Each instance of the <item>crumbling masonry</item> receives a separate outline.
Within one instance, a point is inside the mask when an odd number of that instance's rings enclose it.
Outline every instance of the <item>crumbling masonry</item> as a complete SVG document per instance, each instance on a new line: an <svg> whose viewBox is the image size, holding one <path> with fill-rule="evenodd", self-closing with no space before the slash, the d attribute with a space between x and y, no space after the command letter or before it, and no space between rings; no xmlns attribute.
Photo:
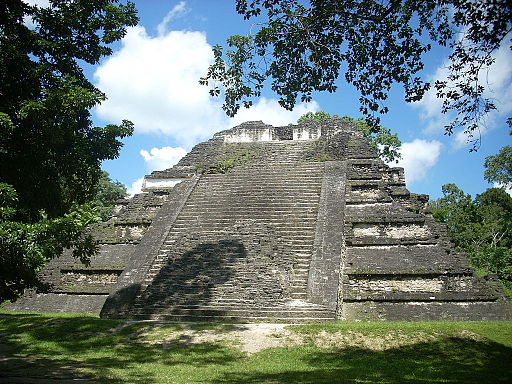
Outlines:
<svg viewBox="0 0 512 384"><path fill-rule="evenodd" d="M473 275L465 255L455 251L444 226L435 222L428 210L427 196L412 194L405 187L403 169L385 166L361 134L348 122L340 119L295 126L274 127L258 122L250 122L216 134L211 140L199 144L174 167L145 176L145 193L120 202L115 217L91 229L102 250L87 268L67 254L51 261L41 273L41 278L52 286L49 293L28 292L8 309L18 311L101 313L103 317L137 319L271 321L301 322L339 319L362 320L467 320L506 319L511 317L510 305L496 283Z"/></svg>

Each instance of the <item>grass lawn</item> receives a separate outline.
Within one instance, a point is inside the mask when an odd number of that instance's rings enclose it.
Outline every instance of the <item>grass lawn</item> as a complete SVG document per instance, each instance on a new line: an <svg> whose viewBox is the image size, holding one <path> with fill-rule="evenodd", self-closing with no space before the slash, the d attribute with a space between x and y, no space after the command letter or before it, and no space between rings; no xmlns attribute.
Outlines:
<svg viewBox="0 0 512 384"><path fill-rule="evenodd" d="M512 383L512 322L486 322L370 323L344 322L289 326L284 334L273 335L280 345L249 354L240 350L239 341L229 336L245 325L212 325L144 322L132 323L74 315L50 315L0 314L0 382L9 382L7 378L29 378L27 382L34 381L38 378L79 378L101 383L242 383L246 384L311 383ZM194 340L194 334L223 336Z"/></svg>

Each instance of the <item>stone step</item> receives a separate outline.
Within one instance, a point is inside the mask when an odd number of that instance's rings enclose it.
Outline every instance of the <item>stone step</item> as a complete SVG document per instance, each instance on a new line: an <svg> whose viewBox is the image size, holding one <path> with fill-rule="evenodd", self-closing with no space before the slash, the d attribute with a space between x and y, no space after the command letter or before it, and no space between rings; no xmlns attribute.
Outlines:
<svg viewBox="0 0 512 384"><path fill-rule="evenodd" d="M194 237L190 237L191 240L194 239L196 244L202 243L215 242L222 240L226 240L226 235L228 235L231 240L237 241L236 234L231 234L231 231L225 231L221 229L211 231L199 230L193 233ZM302 247L303 246L313 246L312 239L295 238L294 236L286 236L282 235L284 236L280 236L279 241L283 244L290 246ZM177 236L178 239L185 235L186 236L188 232L186 229L191 227L185 227L181 228L178 228L174 231L169 233L169 236ZM304 253L310 250L308 249L304 249ZM299 251L303 248L300 248L296 251ZM243 241L241 237L239 241Z"/></svg>
<svg viewBox="0 0 512 384"><path fill-rule="evenodd" d="M230 227L239 225L240 219L233 218L232 220L228 220L216 221L212 220L204 221L184 221L176 222L171 229L176 232L181 232L182 230L186 230L185 232L198 236L204 232L204 228L207 227L209 232L221 233ZM314 238L315 230L315 226L294 226L293 223L273 222L249 222L244 228L256 229L263 224L266 231L272 231L281 236L289 236L293 238L302 237Z"/></svg>
<svg viewBox="0 0 512 384"><path fill-rule="evenodd" d="M178 224L183 222L188 223L199 222L203 220L207 220L211 221L216 220L226 222L237 220L250 220L255 223L270 223L274 225L278 224L282 225L286 224L290 226L312 228L316 228L317 214L316 212L309 213L309 217L304 217L304 221L300 221L299 215L286 215L286 213L280 214L279 212L265 215L260 212L255 214L252 218L248 211L244 212L240 212L237 214L234 212L235 219L227 216L227 212L215 212L215 214L207 213L203 218L194 218L191 214L193 212L186 212L187 216L179 217L176 221Z"/></svg>
<svg viewBox="0 0 512 384"><path fill-rule="evenodd" d="M158 313L186 314L193 314L201 316L209 316L221 313L229 316L252 315L271 317L276 314L280 317L318 316L326 317L331 315L332 311L325 308L314 308L308 307L302 308L298 307L294 308L290 307L269 307L247 306L243 307L235 305L231 306L211 305L207 305L194 307L174 306L170 308L157 306L147 307L136 307L133 312L134 314L151 313L160 314Z"/></svg>
<svg viewBox="0 0 512 384"><path fill-rule="evenodd" d="M259 225L260 224L268 224L268 226L282 232L298 233L302 232L309 233L314 232L316 226L316 222L305 223L291 222L277 219L275 220L269 220L265 221L261 220L253 220L247 224ZM183 219L177 220L173 226L173 228L178 228L187 226L192 228L197 227L201 227L207 225L213 225L223 226L227 224L234 224L241 219L240 218L232 217L219 217L215 218L204 218L201 220L197 219Z"/></svg>
<svg viewBox="0 0 512 384"><path fill-rule="evenodd" d="M289 312L298 311L322 312L331 311L324 306L319 304L299 300L283 301L270 304L257 304L251 301L236 299L230 299L226 298L218 301L211 301L199 304L177 304L172 306L172 309L181 310L221 310L242 311L255 310L266 312L275 311L276 309ZM158 303L151 305L147 305L147 308L160 309L166 309L167 307ZM142 303L138 303L133 306L136 308L143 308L146 306Z"/></svg>
<svg viewBox="0 0 512 384"><path fill-rule="evenodd" d="M161 308L141 308L133 312L133 316L139 317L144 315L149 316L169 316L167 315L185 317L183 316L196 317L222 317L245 318L259 317L260 318L280 318L285 319L294 318L298 319L303 318L309 318L334 319L335 315L333 311L325 310L312 310L308 308L304 309L297 308L297 309L280 308L280 307L263 310L257 307L244 309L233 309L228 307L224 308L220 307L212 308Z"/></svg>
<svg viewBox="0 0 512 384"><path fill-rule="evenodd" d="M251 268L249 273L254 273L255 268L259 268L251 263L245 261L243 258L240 262L227 261L222 264L222 269L227 270L227 269L231 270L236 273L238 273L246 268ZM297 279L300 275L304 279L308 277L309 269L309 264L303 264L307 266L305 267L301 266L300 268L294 266L296 265L292 263L290 271ZM163 268L172 268L172 263L168 263L165 259L161 261L155 261L149 269L149 273L159 272ZM277 256L275 259L276 260L280 259ZM207 263L203 263L203 265L208 265Z"/></svg>
<svg viewBox="0 0 512 384"><path fill-rule="evenodd" d="M317 194L321 188L321 179L317 180L299 180L295 183L286 183L280 182L272 183L266 182L263 184L246 184L242 181L227 183L204 181L197 185L191 196L198 196L202 194L208 194L213 193L216 191L227 191L232 194L239 193L248 194L248 192L260 193L263 192L268 192L274 195L282 194L286 195L307 196L311 196Z"/></svg>
<svg viewBox="0 0 512 384"><path fill-rule="evenodd" d="M414 321L449 320L453 321L488 320L501 320L510 318L512 309L509 304L499 300L488 302L458 302L454 301L440 302L431 301L427 302L422 301L402 302L376 302L372 301L350 302L344 302L342 308L342 317L347 320L359 320L377 321L381 320L392 321Z"/></svg>
<svg viewBox="0 0 512 384"><path fill-rule="evenodd" d="M231 179L229 181L201 179L192 193L192 196L196 195L202 192L211 192L217 190L222 190L236 192L241 192L252 191L256 192L267 191L273 192L274 194L287 192L299 195L305 194L306 195L316 193L320 189L322 178L297 178L293 181L287 180L282 180L280 177L275 180L268 180L250 181Z"/></svg>
<svg viewBox="0 0 512 384"><path fill-rule="evenodd" d="M205 174L208 176L223 176L241 172L246 173L249 171L250 174L255 175L252 171L256 170L261 173L270 172L313 172L323 170L325 164L321 163L299 163L292 161L287 161L286 159L282 159L281 163L275 164L270 163L254 165L248 164L234 168L233 172L225 173L226 174L219 173L215 173Z"/></svg>
<svg viewBox="0 0 512 384"><path fill-rule="evenodd" d="M196 200L192 200L184 206L184 211L191 209L191 208L202 209L202 212L207 212L213 210L229 210L233 209L254 210L258 210L267 213L275 213L279 212L286 213L286 212L300 209L301 211L317 211L318 201L294 201L288 200L285 202L278 202L274 199L270 198L266 201L261 199L256 201L246 200L237 200L235 199L228 202L223 200L219 201L205 200L206 201Z"/></svg>
<svg viewBox="0 0 512 384"><path fill-rule="evenodd" d="M296 221L303 217L305 222L310 222L317 219L317 208L304 209L292 208L290 207L286 209L280 208L269 209L267 208L254 206L254 207L247 206L245 207L239 207L238 210L245 212L247 217L255 221L267 219L273 221ZM186 217L190 216L207 215L212 215L220 213L218 212L228 211L227 209L218 207L203 207L202 212L198 206L191 206L189 207L185 207L180 216ZM235 211L234 207L229 209Z"/></svg>
<svg viewBox="0 0 512 384"><path fill-rule="evenodd" d="M281 223L284 222L308 226L314 225L317 220L317 214L316 209L313 211L298 212L294 210L293 211L289 210L285 212L277 212L274 210L264 211L258 208L247 207L246 210L254 214L253 220L256 222L265 220L266 221ZM210 214L216 214L219 212L213 212L209 213L208 210L201 211L197 210L197 211L190 209L184 209L178 217L176 221L196 221Z"/></svg>
<svg viewBox="0 0 512 384"><path fill-rule="evenodd" d="M140 320L176 321L177 322L227 322L264 323L274 322L283 323L298 324L319 322L334 321L335 319L335 314L324 317L319 316L313 317L279 317L276 313L273 317L263 316L243 316L240 314L236 316L228 316L221 313L213 316L176 315L172 314L139 314L127 315L124 317Z"/></svg>
<svg viewBox="0 0 512 384"><path fill-rule="evenodd" d="M409 238L401 239L386 237L370 237L350 238L347 236L346 240L346 244L350 246L366 246L371 245L387 246L400 245L406 246L425 245L438 245L440 240L433 238L427 238L421 239Z"/></svg>
<svg viewBox="0 0 512 384"><path fill-rule="evenodd" d="M165 284L165 290L170 291L181 290L191 288L195 289L201 287L208 288L210 292L222 291L229 287L237 287L244 284L243 281L252 281L250 279L254 277L254 269L249 270L245 270L236 270L229 280L221 282L216 282L221 274L204 273L202 274L214 281L212 282L209 280L203 282L198 280L197 272L191 271L180 271L179 277L180 282L169 282ZM144 282L148 284L154 283L154 279L157 275L160 282L167 278L176 278L176 271L168 271L164 269L153 273L149 271ZM299 275L291 274L289 284L289 291L306 288L308 280L308 275ZM250 286L257 286L254 282Z"/></svg>
<svg viewBox="0 0 512 384"><path fill-rule="evenodd" d="M251 173L251 170L244 169L244 172L234 172L227 174L206 174L202 176L201 183L217 183L225 185L221 182L225 181L233 186L235 181L244 182L248 184L252 183L268 185L273 183L281 187L282 185L293 184L300 180L308 180L316 182L322 178L322 170L303 170L299 169L293 170L266 170L258 171L256 175Z"/></svg>

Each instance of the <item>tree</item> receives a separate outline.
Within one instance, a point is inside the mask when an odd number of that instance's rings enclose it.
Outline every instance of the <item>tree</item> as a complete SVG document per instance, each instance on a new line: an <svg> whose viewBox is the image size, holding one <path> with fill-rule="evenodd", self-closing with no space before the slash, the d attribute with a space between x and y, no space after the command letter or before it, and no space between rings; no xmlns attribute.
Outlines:
<svg viewBox="0 0 512 384"><path fill-rule="evenodd" d="M464 247L472 241L473 236L469 227L471 223L476 222L476 207L471 195L467 194L454 184L447 184L442 186L442 190L443 196L437 200L430 202L433 216L437 221L447 224L448 230L451 238L459 247Z"/></svg>
<svg viewBox="0 0 512 384"><path fill-rule="evenodd" d="M443 112L456 111L456 118L444 128L449 135L457 128L472 136L483 117L496 107L492 99L484 96L485 89L479 78L494 61L492 55L500 46L512 29L512 3L507 0L480 1L468 0L309 0L309 6L298 0L236 0L236 10L244 19L257 21L250 29L255 32L249 36L232 35L227 41L228 51L217 45L213 48L215 60L200 83L211 86L210 94L214 96L223 95L225 102L223 108L232 117L242 105L249 107L254 97L259 97L269 78L271 89L280 96L279 102L285 108L292 109L298 99L304 102L311 101L313 91L336 92L336 81L342 76L360 92L360 110L375 130L378 126L379 119L375 113L385 114L389 108L384 104L393 83L402 84L407 102L419 101L432 85L443 102ZM424 66L424 57L433 44L452 47L448 79L439 79L433 84L422 80L420 74ZM512 127L512 118L507 121Z"/></svg>
<svg viewBox="0 0 512 384"><path fill-rule="evenodd" d="M368 139L373 148L377 151L382 159L387 162L391 162L397 160L401 157L399 150L401 145L401 142L396 133L392 135L389 129L379 125L376 129L370 126L364 118L355 119L345 115L342 119L343 119L355 125L358 130L362 132L364 136ZM297 121L299 124L309 120L316 121L321 121L330 118L341 118L337 115L330 115L329 113L322 111L317 112L308 112L300 117Z"/></svg>
<svg viewBox="0 0 512 384"><path fill-rule="evenodd" d="M492 183L496 183L506 188L512 188L512 146L505 146L501 148L498 154L491 156L486 157L484 164L484 166L486 169L484 173L484 177L488 182Z"/></svg>
<svg viewBox="0 0 512 384"><path fill-rule="evenodd" d="M118 181L113 181L107 172L102 172L102 174L97 187L97 193L92 203L92 207L95 208L98 214L101 218L104 221L111 217L114 210L114 205L117 200L126 198L128 195L126 187L124 184Z"/></svg>
<svg viewBox="0 0 512 384"><path fill-rule="evenodd" d="M479 195L473 200L471 196L466 194L454 184L446 184L442 188L444 196L430 203L434 218L439 221L447 224L450 237L455 243L458 250L468 253L471 264L482 273L494 273L504 281L507 286L512 287L512 225L512 197L502 188L491 188Z"/></svg>
<svg viewBox="0 0 512 384"><path fill-rule="evenodd" d="M69 212L73 205L87 202L95 196L101 172L101 160L117 158L122 143L118 140L131 134L134 126L127 120L118 125L108 125L104 127L93 127L89 110L106 98L85 76L79 63L96 64L104 56L111 54L110 44L122 38L126 31L126 26L135 25L137 21L136 12L133 3L119 4L119 0L51 0L48 8L29 5L20 0L4 0L0 7L0 181L12 185L18 193L19 205L16 219L26 222L37 222L43 209L50 218L59 217Z"/></svg>
<svg viewBox="0 0 512 384"><path fill-rule="evenodd" d="M120 139L132 133L133 125L129 121L103 127L93 127L90 109L106 98L85 76L80 64L96 64L103 57L112 53L110 44L121 39L125 34L127 26L134 25L138 21L133 3L120 4L118 0L50 0L50 7L44 8L18 0L5 0L0 3L0 272L0 299L14 299L26 288L37 285L36 272L50 259L57 256L66 248L73 248L73 254L85 263L96 251L96 243L82 230L99 218L91 207L83 204L92 200L101 188L101 161L118 157L121 144Z"/></svg>

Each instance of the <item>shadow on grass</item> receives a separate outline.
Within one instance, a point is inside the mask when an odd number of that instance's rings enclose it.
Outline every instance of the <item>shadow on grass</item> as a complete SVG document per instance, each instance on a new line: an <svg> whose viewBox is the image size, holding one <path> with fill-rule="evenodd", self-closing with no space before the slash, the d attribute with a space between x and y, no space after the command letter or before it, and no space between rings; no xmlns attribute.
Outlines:
<svg viewBox="0 0 512 384"><path fill-rule="evenodd" d="M192 344L187 337L177 337L164 346L141 342L141 336L144 326L149 327L148 323L136 323L129 325L121 321L96 319L88 317L60 318L29 315L20 315L0 314L0 382L6 382L7 378L40 378L79 379L102 383L155 383L162 382L145 366L156 365L172 370L173 366L183 365L190 367L191 371L206 364L215 365L229 364L244 356L240 352L219 343L210 343Z"/></svg>
<svg viewBox="0 0 512 384"><path fill-rule="evenodd" d="M320 348L298 348L295 352L285 349L264 350L257 358L272 361L279 361L279 366L272 364L260 368L258 372L238 373L233 370L217 380L210 382L216 384L229 384L238 383L251 384L262 383L271 384L280 383L307 384L330 383L384 383L393 384L409 383L416 384L439 383L465 383L469 384L494 383L510 383L512 379L512 348L490 341L479 341L455 337L448 337L437 341L425 342L379 351L356 347L318 349Z"/></svg>
<svg viewBox="0 0 512 384"><path fill-rule="evenodd" d="M264 383L268 384L364 383L412 383L416 384L437 383L510 383L512 376L512 348L484 338L443 336L428 341L382 350L375 350L357 347L332 348L296 347L268 349L253 355L246 355L227 345L215 342L193 343L187 335L176 334L165 343L151 344L147 336L148 328L159 330L153 323L136 323L80 317L66 318L42 316L0 315L0 382L5 382L7 377L30 378L78 378L100 383L141 383L148 384L165 382L180 383L249 384ZM170 336L175 331L183 330L184 325L167 323L161 326ZM227 328L220 326L217 332L227 332ZM238 326L230 324L229 329Z"/></svg>

